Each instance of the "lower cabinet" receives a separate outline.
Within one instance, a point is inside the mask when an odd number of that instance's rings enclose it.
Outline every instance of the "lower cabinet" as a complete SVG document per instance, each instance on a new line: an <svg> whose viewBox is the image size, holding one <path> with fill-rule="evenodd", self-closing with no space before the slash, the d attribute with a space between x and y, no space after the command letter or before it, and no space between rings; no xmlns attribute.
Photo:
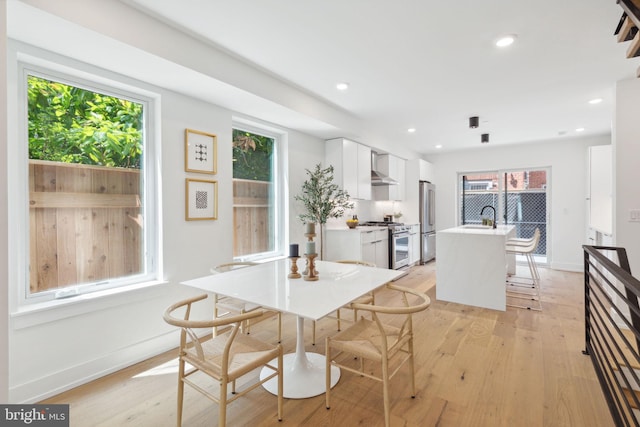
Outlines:
<svg viewBox="0 0 640 427"><path fill-rule="evenodd" d="M415 225L415 224L411 226L409 234L409 265L413 265L421 261L421 252L420 254L421 245L420 224Z"/></svg>
<svg viewBox="0 0 640 427"><path fill-rule="evenodd" d="M326 260L332 261L348 259L351 260L360 260L373 263L380 268L389 268L389 251L388 229L383 227L363 227L354 229L343 229L327 230L325 246Z"/></svg>

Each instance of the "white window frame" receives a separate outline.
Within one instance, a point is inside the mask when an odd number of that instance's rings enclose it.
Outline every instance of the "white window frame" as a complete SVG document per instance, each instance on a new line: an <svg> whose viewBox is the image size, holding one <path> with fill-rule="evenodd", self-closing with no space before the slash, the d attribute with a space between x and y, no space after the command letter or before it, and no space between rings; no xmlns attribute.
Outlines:
<svg viewBox="0 0 640 427"><path fill-rule="evenodd" d="M162 283L162 240L160 190L161 175L159 130L160 96L140 83L106 71L51 54L46 58L15 52L18 68L15 78L18 84L16 89L17 121L16 135L19 143L14 145L16 162L15 169L10 174L11 189L8 195L11 201L10 212L16 226L12 231L11 252L17 255L11 277L15 278L11 305L13 314L27 313L64 305L73 304ZM61 288L70 292L71 298L53 290L30 295L29 254L29 214L28 201L29 187L28 164L28 115L27 78L28 74L144 104L144 139L142 181L144 226L143 273L135 276Z"/></svg>
<svg viewBox="0 0 640 427"><path fill-rule="evenodd" d="M275 239L273 251L259 253L238 257L234 257L234 261L264 261L279 258L285 256L285 244L288 240L288 221L289 215L288 211L287 158L287 134L282 130L265 124L242 118L233 117L232 129L240 130L268 137L274 139L274 165L276 169L273 175L273 188L275 200L274 214L275 222Z"/></svg>

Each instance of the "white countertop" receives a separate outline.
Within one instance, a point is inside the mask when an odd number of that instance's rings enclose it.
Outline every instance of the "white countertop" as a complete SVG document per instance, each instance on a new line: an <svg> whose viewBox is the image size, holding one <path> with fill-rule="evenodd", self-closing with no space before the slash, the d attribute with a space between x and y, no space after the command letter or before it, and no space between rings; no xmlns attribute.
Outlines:
<svg viewBox="0 0 640 427"><path fill-rule="evenodd" d="M345 225L344 227L335 227L327 228L326 231L352 231L359 232L366 231L387 230L388 230L388 227L384 226L356 226L358 227L352 229Z"/></svg>
<svg viewBox="0 0 640 427"><path fill-rule="evenodd" d="M497 225L496 230L489 226L473 225L465 225L438 231L438 233L452 233L463 234L482 235L486 235L503 236L509 234L515 226L513 225Z"/></svg>

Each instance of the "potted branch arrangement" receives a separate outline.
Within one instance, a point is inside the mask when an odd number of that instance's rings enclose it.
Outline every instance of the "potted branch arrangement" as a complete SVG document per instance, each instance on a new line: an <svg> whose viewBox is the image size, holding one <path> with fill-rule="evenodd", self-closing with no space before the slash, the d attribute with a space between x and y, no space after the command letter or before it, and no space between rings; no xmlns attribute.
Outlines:
<svg viewBox="0 0 640 427"><path fill-rule="evenodd" d="M320 230L320 259L323 259L323 251L324 243L323 226L329 218L339 218L343 216L346 210L354 208L354 203L350 201L350 195L334 183L333 165L323 169L318 163L313 170L305 169L309 178L302 183L301 194L294 196L295 200L302 202L306 212L302 213L297 217L304 223L315 223L319 224Z"/></svg>

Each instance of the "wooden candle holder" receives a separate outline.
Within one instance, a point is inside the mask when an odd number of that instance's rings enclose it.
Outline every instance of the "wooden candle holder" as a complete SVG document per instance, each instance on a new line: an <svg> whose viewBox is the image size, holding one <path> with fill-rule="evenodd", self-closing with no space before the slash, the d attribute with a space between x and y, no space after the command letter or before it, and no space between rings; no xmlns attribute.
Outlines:
<svg viewBox="0 0 640 427"><path fill-rule="evenodd" d="M302 274L304 276L305 280L317 280L317 278L313 279L306 279L309 274L309 267L310 263L308 254L305 253L305 266L304 270ZM316 233L305 233L304 235L307 239L309 242L313 241L315 236L316 236ZM317 258L317 253L313 254L315 259L316 256ZM317 272L315 272L313 276L317 276ZM314 267L314 272L315 270L315 265Z"/></svg>
<svg viewBox="0 0 640 427"><path fill-rule="evenodd" d="M316 281L319 279L317 270L315 268L315 261L314 261L317 256L317 252L313 254L307 254L305 255L307 259L307 268L306 273L303 277L304 280L309 281Z"/></svg>
<svg viewBox="0 0 640 427"><path fill-rule="evenodd" d="M288 273L288 278L298 278L302 277L300 273L298 273L298 270L297 261L300 257L295 256L297 257L290 257L291 263L291 270L289 274Z"/></svg>

